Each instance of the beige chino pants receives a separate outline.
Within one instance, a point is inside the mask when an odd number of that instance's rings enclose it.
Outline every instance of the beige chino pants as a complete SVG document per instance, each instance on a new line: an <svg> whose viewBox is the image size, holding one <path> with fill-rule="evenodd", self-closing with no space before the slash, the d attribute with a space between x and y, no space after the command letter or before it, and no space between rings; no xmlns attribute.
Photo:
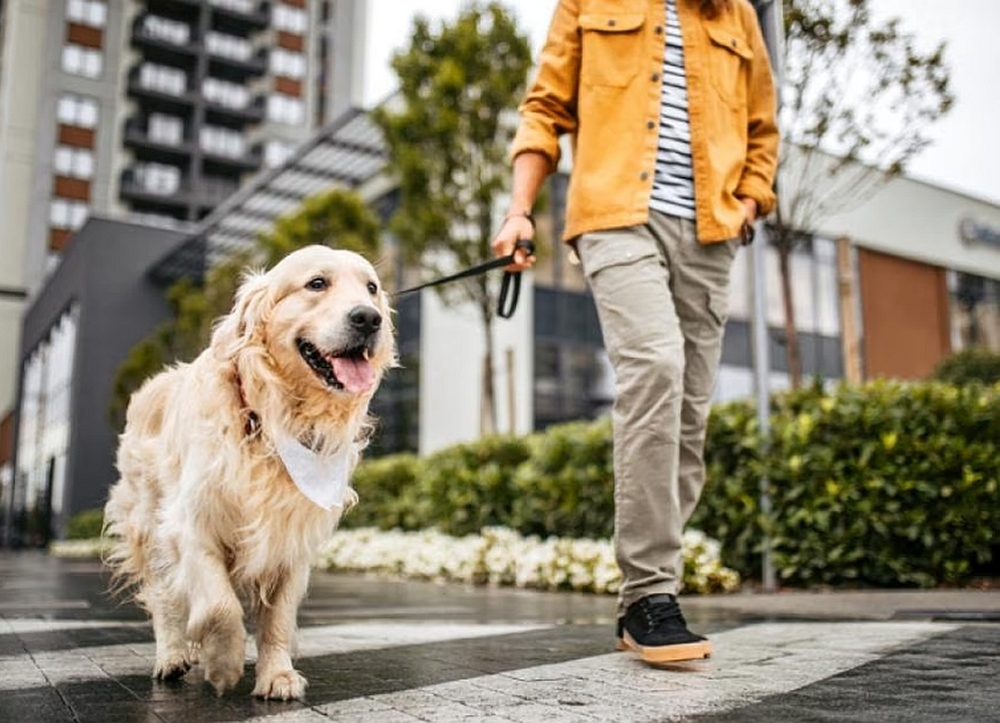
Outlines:
<svg viewBox="0 0 1000 723"><path fill-rule="evenodd" d="M703 456L708 408L720 360L727 305L730 272L739 240L703 245L696 241L694 223L652 211L647 225L584 234L578 241L578 251L596 304L606 347L616 375L616 397L612 411L615 485L615 552L624 579L619 595L619 613L644 596L660 593L678 593L683 576L682 533L704 487L705 471Z"/></svg>

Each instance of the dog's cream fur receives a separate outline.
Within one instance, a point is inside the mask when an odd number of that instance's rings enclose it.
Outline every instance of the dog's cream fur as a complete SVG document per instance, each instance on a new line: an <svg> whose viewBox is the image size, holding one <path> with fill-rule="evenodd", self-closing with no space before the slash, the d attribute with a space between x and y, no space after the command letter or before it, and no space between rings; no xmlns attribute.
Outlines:
<svg viewBox="0 0 1000 723"><path fill-rule="evenodd" d="M168 680L185 674L197 655L207 680L220 695L234 686L243 675L245 648L244 603L256 622L257 654L255 696L283 700L302 697L307 682L292 665L297 609L306 591L314 550L334 531L343 510L335 506L330 512L310 501L293 485L272 443L283 432L324 454L350 445L354 464L369 432L368 404L384 372L396 359L388 302L372 266L357 254L315 245L291 254L266 273L253 273L241 284L232 312L216 325L210 347L190 364L173 367L152 378L132 396L118 452L119 481L111 490L106 509L107 530L117 543L107 559L122 586L130 587L151 616L156 640L155 677ZM372 372L370 389L335 390L316 373L299 352L297 341L305 338L326 354L357 342L357 326L347 316L359 307L379 312L382 327L367 336ZM345 508L358 500L349 488ZM259 423L247 427L250 409Z"/></svg>

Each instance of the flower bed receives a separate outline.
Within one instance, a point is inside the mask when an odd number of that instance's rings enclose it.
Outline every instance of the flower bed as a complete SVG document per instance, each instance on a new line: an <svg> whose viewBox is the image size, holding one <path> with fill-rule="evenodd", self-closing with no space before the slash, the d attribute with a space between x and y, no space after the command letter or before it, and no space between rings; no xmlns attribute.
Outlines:
<svg viewBox="0 0 1000 723"><path fill-rule="evenodd" d="M339 530L321 551L318 566L332 571L379 574L402 578L473 584L485 584L543 590L568 590L605 594L617 592L621 579L610 540L525 537L505 527L487 527L478 535L452 536L433 530L411 532L383 531L373 528ZM731 592L739 589L740 579L737 573L720 565L719 543L696 531L687 531L684 537L685 576L683 589L687 593Z"/></svg>

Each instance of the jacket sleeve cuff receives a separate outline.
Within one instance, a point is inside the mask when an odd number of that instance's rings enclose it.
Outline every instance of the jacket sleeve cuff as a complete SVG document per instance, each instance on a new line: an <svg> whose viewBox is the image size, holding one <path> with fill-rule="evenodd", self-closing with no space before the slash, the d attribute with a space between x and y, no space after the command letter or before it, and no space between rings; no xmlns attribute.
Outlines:
<svg viewBox="0 0 1000 723"><path fill-rule="evenodd" d="M509 156L512 161L519 155L526 152L536 152L545 156L550 161L550 171L554 171L558 165L561 153L557 134L542 123L524 116L512 144Z"/></svg>
<svg viewBox="0 0 1000 723"><path fill-rule="evenodd" d="M776 195L772 187L753 176L748 175L741 180L735 192L736 197L744 197L753 199L757 203L759 216L764 216L770 213L774 208L776 204Z"/></svg>

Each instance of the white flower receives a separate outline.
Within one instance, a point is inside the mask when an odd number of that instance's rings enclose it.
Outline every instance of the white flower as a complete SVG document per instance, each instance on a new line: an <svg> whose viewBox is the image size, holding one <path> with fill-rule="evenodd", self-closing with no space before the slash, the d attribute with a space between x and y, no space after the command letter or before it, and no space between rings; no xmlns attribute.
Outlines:
<svg viewBox="0 0 1000 723"><path fill-rule="evenodd" d="M372 528L337 531L320 553L318 566L335 571L384 574L428 580L509 586L547 590L569 589L604 594L615 594L622 583L611 540L523 537L515 531L502 527L487 527L480 534L456 538L431 529L418 532L382 531ZM721 565L719 543L696 530L688 530L683 537L685 566L684 589L686 593L730 592L740 588L739 574Z"/></svg>

